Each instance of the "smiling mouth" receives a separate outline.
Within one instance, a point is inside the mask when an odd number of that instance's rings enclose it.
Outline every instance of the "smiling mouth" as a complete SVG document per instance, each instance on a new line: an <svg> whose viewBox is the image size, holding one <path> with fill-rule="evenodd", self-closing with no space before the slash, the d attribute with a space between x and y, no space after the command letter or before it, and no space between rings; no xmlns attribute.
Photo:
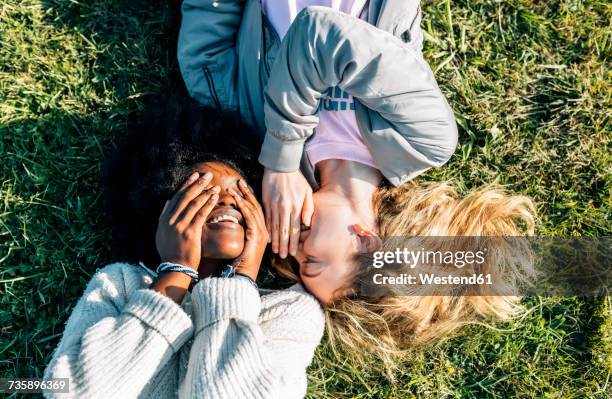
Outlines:
<svg viewBox="0 0 612 399"><path fill-rule="evenodd" d="M231 215L221 215L208 220L206 224L213 224L221 222L229 222L233 223L238 224L239 222L237 218Z"/></svg>
<svg viewBox="0 0 612 399"><path fill-rule="evenodd" d="M220 208L213 211L209 216L206 223L209 227L227 227L236 228L242 226L243 218L242 214L236 210L232 208Z"/></svg>

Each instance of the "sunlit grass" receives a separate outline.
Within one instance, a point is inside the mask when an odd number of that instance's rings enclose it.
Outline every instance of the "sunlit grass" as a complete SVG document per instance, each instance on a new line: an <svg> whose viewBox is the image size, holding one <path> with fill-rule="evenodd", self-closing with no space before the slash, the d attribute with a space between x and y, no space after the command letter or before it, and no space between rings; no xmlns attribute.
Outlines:
<svg viewBox="0 0 612 399"><path fill-rule="evenodd" d="M0 376L40 377L62 332L63 324L94 270L110 261L109 232L102 215L99 182L100 162L116 138L125 135L128 117L139 114L142 95L180 90L181 84L175 61L175 45L178 16L175 1L61 0L4 0L0 6L0 276ZM563 1L424 1L425 54L452 106L460 126L460 146L448 166L426 174L423 179L450 180L463 191L494 181L536 199L541 217L540 235L610 235L610 143L611 75L610 68L612 8L608 1ZM347 359L335 359L323 343L309 374L310 396L318 398L499 397L606 398L612 390L612 309L609 298L532 298L525 301L532 311L521 321L498 324L499 331L474 326L439 346L411 354L397 373L394 385L386 381L375 363L360 369Z"/></svg>

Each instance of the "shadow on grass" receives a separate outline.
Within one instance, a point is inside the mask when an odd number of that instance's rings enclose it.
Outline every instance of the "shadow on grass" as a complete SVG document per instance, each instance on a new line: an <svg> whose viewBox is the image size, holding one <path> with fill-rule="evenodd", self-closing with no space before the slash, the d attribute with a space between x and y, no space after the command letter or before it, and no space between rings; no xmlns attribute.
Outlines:
<svg viewBox="0 0 612 399"><path fill-rule="evenodd" d="M2 208L0 212L0 346L0 376L40 377L60 337L69 313L95 269L110 261L109 234L101 210L102 201L99 180L101 162L127 128L129 119L138 114L142 105L141 98L151 93L171 93L184 91L177 66L175 46L179 20L178 1L131 1L104 0L91 2L42 0L42 12L28 4L16 2L3 29L3 50L9 57L0 70L16 77L5 84L2 95L6 109L0 124L0 148L2 155L0 189Z"/></svg>
<svg viewBox="0 0 612 399"><path fill-rule="evenodd" d="M154 76L161 78L159 92L173 93L179 91L184 92L184 87L176 59L176 50L180 20L180 0L125 1L111 0L76 1L72 0L42 0L41 4L46 8L45 19L59 30L76 30L90 43L96 48L100 57L88 65L97 82L111 85L120 97L133 95L129 88L138 80Z"/></svg>

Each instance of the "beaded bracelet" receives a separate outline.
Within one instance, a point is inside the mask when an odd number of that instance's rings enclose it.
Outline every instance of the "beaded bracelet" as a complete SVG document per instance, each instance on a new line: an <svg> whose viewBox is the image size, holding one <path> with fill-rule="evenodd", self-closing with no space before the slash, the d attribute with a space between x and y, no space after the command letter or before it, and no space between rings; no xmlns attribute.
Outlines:
<svg viewBox="0 0 612 399"><path fill-rule="evenodd" d="M157 269L157 273L159 274L163 272L177 272L185 274L192 278L193 283L197 283L199 281L199 277L198 273L194 270L188 267L179 264L167 262L164 262L159 265Z"/></svg>

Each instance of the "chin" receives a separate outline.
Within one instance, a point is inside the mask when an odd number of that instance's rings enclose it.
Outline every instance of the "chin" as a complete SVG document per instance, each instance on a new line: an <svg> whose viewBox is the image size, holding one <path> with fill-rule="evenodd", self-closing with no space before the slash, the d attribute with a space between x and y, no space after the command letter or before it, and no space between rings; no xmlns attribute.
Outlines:
<svg viewBox="0 0 612 399"><path fill-rule="evenodd" d="M202 253L205 258L213 259L232 260L240 256L244 248L245 240L244 234L208 234L202 244Z"/></svg>
<svg viewBox="0 0 612 399"><path fill-rule="evenodd" d="M216 244L214 247L208 246L203 249L203 257L209 259L232 260L238 258L241 254L244 248L244 242L243 242L233 244L220 246Z"/></svg>
<svg viewBox="0 0 612 399"><path fill-rule="evenodd" d="M214 259L229 260L233 260L239 257L240 255L240 253L236 254L228 253L220 253L215 256Z"/></svg>

